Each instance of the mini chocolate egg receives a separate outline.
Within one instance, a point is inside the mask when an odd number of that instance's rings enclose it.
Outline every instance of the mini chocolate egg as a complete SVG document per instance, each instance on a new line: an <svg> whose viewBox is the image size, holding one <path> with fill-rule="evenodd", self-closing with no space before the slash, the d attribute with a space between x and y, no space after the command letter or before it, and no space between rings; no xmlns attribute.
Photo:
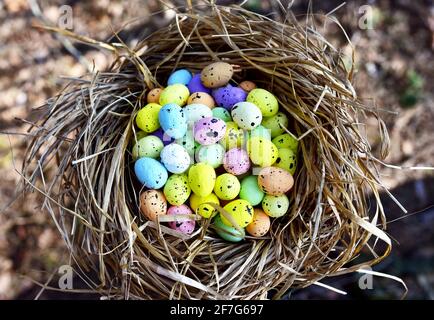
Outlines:
<svg viewBox="0 0 434 320"><path fill-rule="evenodd" d="M211 94L212 89L205 87L202 83L201 79L201 75L200 73L194 75L188 84L188 88L190 93L192 94L198 92L203 92L209 94Z"/></svg>
<svg viewBox="0 0 434 320"><path fill-rule="evenodd" d="M258 183L262 191L263 191L267 194L274 195L279 195L283 194L287 192L293 187L294 181L292 175L287 171L281 168L271 167L265 167L259 172L258 179Z"/></svg>
<svg viewBox="0 0 434 320"><path fill-rule="evenodd" d="M210 145L200 146L197 150L195 156L196 161L199 162L205 163L210 165L214 168L218 168L219 166L223 164L223 159L225 154L225 150L223 146L219 144L214 144Z"/></svg>
<svg viewBox="0 0 434 320"><path fill-rule="evenodd" d="M170 103L163 106L160 111L158 115L159 121L164 132L169 136L175 139L181 138L186 134L188 127L186 118L182 109L180 106L174 103Z"/></svg>
<svg viewBox="0 0 434 320"><path fill-rule="evenodd" d="M272 141L276 146L279 149L284 148L288 148L297 153L298 147L298 140L291 135L287 133L280 135L272 139Z"/></svg>
<svg viewBox="0 0 434 320"><path fill-rule="evenodd" d="M175 141L173 138L166 134L162 128L160 128L150 134L151 135L158 137L163 143L163 145L167 145Z"/></svg>
<svg viewBox="0 0 434 320"><path fill-rule="evenodd" d="M230 202L224 206L224 210L229 213L235 222L240 228L244 228L252 222L254 210L251 204L245 200L238 199ZM224 216L221 213L220 215L223 223L229 226L233 226L231 222Z"/></svg>
<svg viewBox="0 0 434 320"><path fill-rule="evenodd" d="M159 104L159 100L161 93L164 90L161 88L155 88L151 90L150 90L147 95L147 103L154 103Z"/></svg>
<svg viewBox="0 0 434 320"><path fill-rule="evenodd" d="M145 187L153 189L159 189L163 187L166 182L168 178L168 173L165 167L159 162L152 158L144 157L139 159L135 162L134 169L137 178Z"/></svg>
<svg viewBox="0 0 434 320"><path fill-rule="evenodd" d="M184 114L187 120L188 128L192 128L195 122L201 119L209 117L212 117L212 112L210 108L203 104L190 104L183 108Z"/></svg>
<svg viewBox="0 0 434 320"><path fill-rule="evenodd" d="M162 108L161 105L154 103L149 103L138 111L136 118L136 123L139 128L146 133L150 133L156 130L160 127L159 118L159 112Z"/></svg>
<svg viewBox="0 0 434 320"><path fill-rule="evenodd" d="M190 206L194 212L205 218L211 218L215 216L218 212L218 211L208 204L206 203L212 203L220 206L220 202L217 196L213 193L210 194L204 197L201 197L193 193L190 198Z"/></svg>
<svg viewBox="0 0 434 320"><path fill-rule="evenodd" d="M240 191L240 183L238 179L234 175L227 173L226 173L217 177L214 188L214 193L222 200L231 200L237 197Z"/></svg>
<svg viewBox="0 0 434 320"><path fill-rule="evenodd" d="M148 190L141 193L140 198L140 209L143 215L152 221L157 222L157 216L161 215L165 215L167 212L167 203L163 193L158 190Z"/></svg>
<svg viewBox="0 0 434 320"><path fill-rule="evenodd" d="M216 143L224 137L226 130L226 126L225 122L220 119L212 117L208 117L199 120L195 122L194 127L194 134L195 140L199 143L203 145L208 145Z"/></svg>
<svg viewBox="0 0 434 320"><path fill-rule="evenodd" d="M253 221L246 227L246 231L251 235L255 237L261 237L265 235L269 231L271 224L269 216L262 210L260 209L254 209Z"/></svg>
<svg viewBox="0 0 434 320"><path fill-rule="evenodd" d="M191 194L191 190L188 184L188 178L186 174L172 174L168 179L164 187L163 191L165 196L167 200L171 205L175 205L177 206L182 204L186 202Z"/></svg>
<svg viewBox="0 0 434 320"><path fill-rule="evenodd" d="M292 150L288 148L280 148L282 149L278 149L279 153L278 157L275 163L275 166L283 169L287 171L292 175L295 173L297 165L297 159L296 155L293 150Z"/></svg>
<svg viewBox="0 0 434 320"><path fill-rule="evenodd" d="M213 109L215 106L215 102L212 96L207 93L203 92L196 92L192 94L191 94L187 102L187 104L202 104L207 106L208 108Z"/></svg>
<svg viewBox="0 0 434 320"><path fill-rule="evenodd" d="M247 94L244 90L238 87L234 87L229 84L223 87L213 90L212 94L214 98L215 102L218 107L222 107L229 110L237 103L242 102L246 100Z"/></svg>
<svg viewBox="0 0 434 320"><path fill-rule="evenodd" d="M269 195L265 195L265 196L262 202L262 207L265 213L269 216L274 218L278 218L281 217L287 213L289 206L289 201L288 197L284 194L283 195L277 196Z"/></svg>
<svg viewBox="0 0 434 320"><path fill-rule="evenodd" d="M212 193L215 184L216 176L215 171L213 167L207 164L203 163L196 163L190 167L188 174L188 179L189 185L192 191L199 196L203 197L207 196Z"/></svg>
<svg viewBox="0 0 434 320"><path fill-rule="evenodd" d="M269 140L263 138L257 137L252 137L247 142L247 151L252 162L256 165L263 167L267 167L272 165L276 160L278 156L278 150L276 146Z"/></svg>
<svg viewBox="0 0 434 320"><path fill-rule="evenodd" d="M176 104L180 106L181 106L185 105L187 101L190 94L189 90L188 89L185 85L181 84L174 84L168 86L161 92L159 100L160 105L165 106L163 105L170 104Z"/></svg>
<svg viewBox="0 0 434 320"><path fill-rule="evenodd" d="M229 111L224 108L220 107L215 107L217 108L213 108L212 113L213 113L213 117L218 118L226 122L228 122L232 121L232 119Z"/></svg>
<svg viewBox="0 0 434 320"><path fill-rule="evenodd" d="M248 93L249 92L256 88L257 88L257 86L254 82L246 80L240 83L239 86L241 88Z"/></svg>
<svg viewBox="0 0 434 320"><path fill-rule="evenodd" d="M236 175L241 175L249 171L250 167L250 162L249 157L246 151L242 149L238 148L233 148L226 152L223 162L224 167L227 172Z"/></svg>
<svg viewBox="0 0 434 320"><path fill-rule="evenodd" d="M189 129L183 137L179 139L176 139L175 142L176 143L180 145L186 149L192 160L191 162L193 163L194 162L195 148L196 143L194 139L193 130L191 129Z"/></svg>
<svg viewBox="0 0 434 320"><path fill-rule="evenodd" d="M263 119L262 124L263 126L271 131L271 137L274 138L284 133L286 131L282 128L287 128L288 126L288 117L282 112L278 112L276 115L269 117Z"/></svg>
<svg viewBox="0 0 434 320"><path fill-rule="evenodd" d="M161 161L168 171L172 173L179 174L185 172L189 167L191 163L191 159L186 149L180 145L173 142L172 144L165 146L162 150L160 155Z"/></svg>
<svg viewBox="0 0 434 320"><path fill-rule="evenodd" d="M240 231L235 228L231 226L226 226L228 225L224 224L219 214L218 216L216 216L213 222L213 225L216 232L221 238L227 241L236 243L241 241L245 238L245 233L244 228Z"/></svg>
<svg viewBox="0 0 434 320"><path fill-rule="evenodd" d="M259 137L267 140L271 140L271 134L270 130L261 125L259 125L254 129L250 131L249 138L255 137Z"/></svg>
<svg viewBox="0 0 434 320"><path fill-rule="evenodd" d="M257 106L252 103L248 102L239 102L233 106L231 113L233 119L237 124L240 128L247 130L252 130L261 124L262 119L262 115L260 110Z"/></svg>
<svg viewBox="0 0 434 320"><path fill-rule="evenodd" d="M253 206L260 204L265 194L260 188L258 184L258 181L257 176L248 176L241 180L241 182L239 198L247 201Z"/></svg>
<svg viewBox="0 0 434 320"><path fill-rule="evenodd" d="M179 69L171 74L168 79L168 83L167 81L168 86L176 84L181 84L187 86L191 80L192 79L192 75L188 70L184 69Z"/></svg>
<svg viewBox="0 0 434 320"><path fill-rule="evenodd" d="M169 227L173 229L181 232L185 234L190 234L194 232L196 222L192 219L183 219L179 218L172 222L169 222ZM189 207L183 204L182 205L176 206L171 206L167 211L167 215L188 215L193 214L193 213Z"/></svg>
<svg viewBox="0 0 434 320"><path fill-rule="evenodd" d="M278 106L278 102L276 98L273 94L266 90L257 88L249 92L248 97L247 95L246 101L250 102L256 105L261 111L263 117L270 117L277 114L279 108Z"/></svg>
<svg viewBox="0 0 434 320"><path fill-rule="evenodd" d="M208 88L216 88L221 87L227 84L231 79L234 71L232 65L225 62L216 62L207 66L202 70L201 75L201 81L204 86Z"/></svg>
<svg viewBox="0 0 434 320"><path fill-rule="evenodd" d="M164 146L162 141L157 137L152 135L149 135L137 141L132 150L132 155L134 160L138 158L144 157L157 158L160 156L160 153Z"/></svg>

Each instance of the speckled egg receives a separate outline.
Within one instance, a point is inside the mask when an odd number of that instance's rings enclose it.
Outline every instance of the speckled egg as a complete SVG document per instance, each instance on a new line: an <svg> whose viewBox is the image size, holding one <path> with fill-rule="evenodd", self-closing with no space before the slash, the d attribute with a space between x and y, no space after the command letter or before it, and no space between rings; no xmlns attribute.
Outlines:
<svg viewBox="0 0 434 320"><path fill-rule="evenodd" d="M159 189L163 187L166 182L168 178L168 173L165 167L159 162L152 158L144 157L139 159L135 162L134 169L137 178L145 187L153 189Z"/></svg>
<svg viewBox="0 0 434 320"><path fill-rule="evenodd" d="M223 159L225 154L225 150L223 146L219 144L214 144L210 145L200 146L197 150L195 156L196 161L199 162L205 163L210 165L214 168L218 168L219 166L223 164Z"/></svg>
<svg viewBox="0 0 434 320"><path fill-rule="evenodd" d="M253 221L246 227L246 231L252 236L257 237L261 237L265 235L269 231L271 224L269 216L262 210L260 209L254 209Z"/></svg>
<svg viewBox="0 0 434 320"><path fill-rule="evenodd" d="M248 176L244 178L243 178L241 182L239 198L247 201L253 206L260 204L265 194L260 188L258 184L258 181L257 176Z"/></svg>
<svg viewBox="0 0 434 320"><path fill-rule="evenodd" d="M249 132L249 138L256 137L262 138L267 140L271 140L271 134L270 130L266 128L261 125L258 126Z"/></svg>
<svg viewBox="0 0 434 320"><path fill-rule="evenodd" d="M242 81L239 85L239 87L243 89L244 91L249 92L256 88L257 86L254 82L246 80L244 81Z"/></svg>
<svg viewBox="0 0 434 320"><path fill-rule="evenodd" d="M220 107L217 107L212 110L213 116L213 117L218 118L226 122L228 122L232 121L232 119L229 111L224 108Z"/></svg>
<svg viewBox="0 0 434 320"><path fill-rule="evenodd" d="M172 173L179 174L185 172L189 167L191 163L191 159L186 149L180 145L173 142L172 144L165 146L162 150L160 155L161 161L168 171Z"/></svg>
<svg viewBox="0 0 434 320"><path fill-rule="evenodd" d="M226 152L223 162L224 167L227 172L236 175L241 175L249 171L250 167L250 162L249 157L246 151L242 149L238 148L233 148Z"/></svg>
<svg viewBox="0 0 434 320"><path fill-rule="evenodd" d="M279 153L278 157L275 163L275 167L276 166L283 169L287 171L292 175L295 173L297 165L297 159L296 155L293 150L292 150L288 148L280 148L282 149L278 149Z"/></svg>
<svg viewBox="0 0 434 320"><path fill-rule="evenodd" d="M288 148L295 152L296 153L298 149L298 140L291 135L287 133L286 133L273 138L272 142L275 144L278 149L284 148Z"/></svg>
<svg viewBox="0 0 434 320"><path fill-rule="evenodd" d="M287 171L281 168L273 167L265 167L259 172L258 179L258 183L260 187L266 194L273 195L279 195L283 194L287 192L293 187L294 181L292 175Z"/></svg>
<svg viewBox="0 0 434 320"><path fill-rule="evenodd" d="M235 228L231 226L226 226L228 225L224 224L220 216L220 215L216 216L213 222L213 226L217 234L223 239L230 242L235 242L233 243L239 242L243 240L245 236L245 232L243 228L241 231L240 231Z"/></svg>
<svg viewBox="0 0 434 320"><path fill-rule="evenodd" d="M254 210L251 204L245 200L239 199L230 202L224 206L224 210L229 213L237 225L241 228L245 228L248 224L252 222ZM222 215L220 215L223 223L229 226L233 226L231 222L227 218Z"/></svg>
<svg viewBox="0 0 434 320"><path fill-rule="evenodd" d="M175 141L173 138L166 134L162 128L160 128L150 134L151 135L158 137L163 143L163 145L167 145Z"/></svg>
<svg viewBox="0 0 434 320"><path fill-rule="evenodd" d="M199 196L193 193L190 198L190 206L194 212L205 218L211 218L215 216L218 212L218 211L208 204L206 203L212 203L220 206L220 202L217 196L213 193L209 194L208 196L202 197Z"/></svg>
<svg viewBox="0 0 434 320"><path fill-rule="evenodd" d="M276 146L269 140L262 138L257 137L253 137L248 140L247 145L247 151L252 162L256 165L263 167L267 167L272 165L276 160L278 156L278 150Z"/></svg>
<svg viewBox="0 0 434 320"><path fill-rule="evenodd" d="M188 174L188 179L189 185L192 191L199 196L203 197L207 196L212 193L215 184L216 176L215 171L213 167L207 164L203 163L196 163L190 167Z"/></svg>
<svg viewBox="0 0 434 320"><path fill-rule="evenodd" d="M139 128L146 133L150 133L156 130L160 127L159 118L159 112L162 108L161 105L154 103L149 103L138 111L136 118L136 123Z"/></svg>
<svg viewBox="0 0 434 320"><path fill-rule="evenodd" d="M180 205L186 202L191 194L191 190L188 184L188 178L186 174L172 174L168 179L164 187L163 191L166 198L169 203L176 206Z"/></svg>
<svg viewBox="0 0 434 320"><path fill-rule="evenodd" d="M269 216L274 218L278 218L281 217L287 213L289 206L289 201L288 197L284 194L283 195L277 196L269 195L265 195L265 196L262 202L262 207L265 213Z"/></svg>
<svg viewBox="0 0 434 320"><path fill-rule="evenodd" d="M167 203L163 193L157 190L148 190L141 193L140 198L140 209L143 215L147 218L152 221L157 222L157 216L164 215L167 213Z"/></svg>
<svg viewBox="0 0 434 320"><path fill-rule="evenodd" d="M186 118L182 109L180 106L174 103L170 103L163 106L160 111L158 115L159 121L164 132L169 136L175 139L181 138L186 134L188 127Z"/></svg>
<svg viewBox="0 0 434 320"><path fill-rule="evenodd" d="M235 199L238 195L240 191L240 183L236 176L233 175L228 173L226 173L217 177L214 188L214 193L222 200L230 200Z"/></svg>
<svg viewBox="0 0 434 320"><path fill-rule="evenodd" d="M169 76L167 84L169 85L180 84L187 86L189 83L192 78L192 74L187 70L185 69L181 69L174 72Z"/></svg>
<svg viewBox="0 0 434 320"><path fill-rule="evenodd" d="M246 101L253 103L261 110L263 117L270 117L277 114L279 108L278 106L278 102L275 96L270 92L264 89L256 88L249 92L248 97L247 95Z"/></svg>
<svg viewBox="0 0 434 320"><path fill-rule="evenodd" d="M174 221L168 223L170 228L181 232L185 234L189 234L193 233L196 224L195 220L191 219L179 218ZM180 205L178 206L171 206L167 211L167 215L189 215L193 214L193 213L189 207L185 205Z"/></svg>
<svg viewBox="0 0 434 320"><path fill-rule="evenodd" d="M159 104L159 100L161 93L164 90L161 88L154 88L149 91L147 95L147 103L154 103Z"/></svg>
<svg viewBox="0 0 434 320"><path fill-rule="evenodd" d="M201 81L204 86L208 88L216 88L221 87L225 85L229 82L232 77L234 71L232 65L225 62L216 62L207 66L202 70L201 75Z"/></svg>
<svg viewBox="0 0 434 320"><path fill-rule="evenodd" d="M257 106L252 103L248 102L239 102L233 106L231 113L233 119L237 124L240 128L247 130L252 130L261 124L262 118L261 110Z"/></svg>
<svg viewBox="0 0 434 320"><path fill-rule="evenodd" d="M147 136L149 134L141 130L140 130L132 133L132 136L130 141L130 145L133 146L141 139Z"/></svg>
<svg viewBox="0 0 434 320"><path fill-rule="evenodd" d="M201 119L205 118L212 117L212 112L210 108L203 104L189 104L183 108L184 113L187 120L188 128L192 128L195 122Z"/></svg>
<svg viewBox="0 0 434 320"><path fill-rule="evenodd" d="M227 150L238 147L242 147L244 140L244 134L243 130L239 129L237 124L231 121L226 123L226 130L225 134L223 138L219 143Z"/></svg>
<svg viewBox="0 0 434 320"><path fill-rule="evenodd" d="M229 110L237 103L242 102L246 100L247 94L244 90L238 87L234 87L229 84L223 87L213 90L212 94L217 106L222 107Z"/></svg>
<svg viewBox="0 0 434 320"><path fill-rule="evenodd" d="M203 92L209 94L211 94L212 89L205 87L202 83L201 79L201 75L200 73L194 75L188 84L188 88L190 92L190 93Z"/></svg>
<svg viewBox="0 0 434 320"><path fill-rule="evenodd" d="M213 109L215 106L215 102L213 98L210 94L203 92L196 92L192 94L191 94L187 102L187 104L202 104L207 106L208 108Z"/></svg>
<svg viewBox="0 0 434 320"><path fill-rule="evenodd" d="M192 160L191 162L193 162L196 148L196 143L194 139L193 130L191 129L189 129L183 137L179 139L176 139L175 142L176 143L180 145L186 149Z"/></svg>
<svg viewBox="0 0 434 320"><path fill-rule="evenodd" d="M212 117L207 117L195 122L194 127L194 136L196 141L202 145L208 145L216 143L224 137L226 130L226 126L225 122L220 119Z"/></svg>
<svg viewBox="0 0 434 320"><path fill-rule="evenodd" d="M163 142L157 137L152 135L149 135L137 141L137 143L133 146L132 153L133 159L135 159L143 157L158 158L160 155L160 153L164 146Z"/></svg>
<svg viewBox="0 0 434 320"><path fill-rule="evenodd" d="M273 139L274 138L284 133L286 131L282 128L287 128L289 123L288 118L283 112L278 112L276 115L269 117L263 119L262 124L263 126L271 131L271 135Z"/></svg>
<svg viewBox="0 0 434 320"><path fill-rule="evenodd" d="M181 84L174 84L168 86L161 92L159 100L160 105L173 104L171 103L181 106L185 105L190 95L190 93L188 89L185 85Z"/></svg>

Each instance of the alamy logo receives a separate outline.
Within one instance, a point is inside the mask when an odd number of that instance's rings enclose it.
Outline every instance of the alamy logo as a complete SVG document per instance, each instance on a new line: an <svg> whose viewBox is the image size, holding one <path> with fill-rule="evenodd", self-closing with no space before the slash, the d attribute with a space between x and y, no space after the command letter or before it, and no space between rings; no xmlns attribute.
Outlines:
<svg viewBox="0 0 434 320"><path fill-rule="evenodd" d="M73 28L73 14L72 7L68 5L63 5L59 8L60 14L58 21L58 27L64 29L72 30Z"/></svg>
<svg viewBox="0 0 434 320"><path fill-rule="evenodd" d="M61 275L58 281L58 285L60 289L68 290L72 290L73 288L73 270L71 266L69 265L63 265L59 268L58 273Z"/></svg>

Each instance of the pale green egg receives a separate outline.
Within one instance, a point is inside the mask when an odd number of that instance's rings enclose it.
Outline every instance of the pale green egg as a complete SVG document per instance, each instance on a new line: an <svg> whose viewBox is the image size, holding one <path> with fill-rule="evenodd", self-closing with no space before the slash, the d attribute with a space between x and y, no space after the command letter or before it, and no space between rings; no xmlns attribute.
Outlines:
<svg viewBox="0 0 434 320"><path fill-rule="evenodd" d="M134 160L138 158L147 157L155 159L159 157L164 145L160 138L155 136L151 135L150 136L146 136L137 141L134 145L132 151L132 155Z"/></svg>
<svg viewBox="0 0 434 320"><path fill-rule="evenodd" d="M296 139L291 135L287 133L280 135L272 139L272 141L276 146L279 149L284 148L288 148L297 153L298 147L298 140Z"/></svg>
<svg viewBox="0 0 434 320"><path fill-rule="evenodd" d="M274 165L285 170L294 175L297 165L297 157L293 150L292 150L288 148L280 148L282 149L278 149L279 153L278 157Z"/></svg>
<svg viewBox="0 0 434 320"><path fill-rule="evenodd" d="M260 204L265 194L260 188L258 184L258 181L257 176L248 176L241 180L240 194L239 195L240 199L246 200L247 201L253 206Z"/></svg>
<svg viewBox="0 0 434 320"><path fill-rule="evenodd" d="M226 122L231 122L232 120L232 118L229 111L222 107L215 107L217 108L213 108L212 111L213 117L218 118Z"/></svg>
<svg viewBox="0 0 434 320"><path fill-rule="evenodd" d="M283 112L278 112L276 115L269 117L263 119L262 124L263 126L271 131L271 137L274 138L284 133L286 131L282 128L287 128L289 123L288 118Z"/></svg>
<svg viewBox="0 0 434 320"><path fill-rule="evenodd" d="M284 194L282 195L277 196L269 195L265 195L264 199L262 201L262 207L265 213L269 216L274 218L278 218L281 217L287 213L289 206L289 201L288 197Z"/></svg>
<svg viewBox="0 0 434 320"><path fill-rule="evenodd" d="M223 162L225 151L224 147L220 144L211 144L213 145L208 145L198 146L200 147L196 150L195 157L196 161L199 162L205 163L210 165L214 168L218 168L219 166L223 164Z"/></svg>
<svg viewBox="0 0 434 320"><path fill-rule="evenodd" d="M248 97L247 95L246 101L255 104L261 111L263 117L270 117L277 114L279 108L278 106L278 102L275 96L270 92L264 89L256 88L249 92Z"/></svg>
<svg viewBox="0 0 434 320"><path fill-rule="evenodd" d="M271 140L271 130L261 125L250 131L249 138L255 137L259 137L267 140ZM247 134L249 133L248 131Z"/></svg>
<svg viewBox="0 0 434 320"><path fill-rule="evenodd" d="M190 128L183 137L175 140L175 144L176 143L184 147L187 151L191 158L192 157L194 160L195 148L195 143L193 132Z"/></svg>
<svg viewBox="0 0 434 320"><path fill-rule="evenodd" d="M214 226L217 234L223 239L230 242L239 242L243 240L245 236L245 232L243 228L241 231L240 231L233 227L225 224L220 216L221 215L217 215L214 220L213 223Z"/></svg>
<svg viewBox="0 0 434 320"><path fill-rule="evenodd" d="M188 179L186 174L172 174L168 179L164 187L163 191L167 201L172 205L177 206L185 203L188 199L191 193L191 190L188 184Z"/></svg>

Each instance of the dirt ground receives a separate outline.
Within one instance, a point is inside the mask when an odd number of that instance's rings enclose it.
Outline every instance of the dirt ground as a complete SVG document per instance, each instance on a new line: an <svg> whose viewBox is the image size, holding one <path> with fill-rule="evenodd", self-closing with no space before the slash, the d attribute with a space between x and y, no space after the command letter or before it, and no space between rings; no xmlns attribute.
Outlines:
<svg viewBox="0 0 434 320"><path fill-rule="evenodd" d="M107 42L115 30L119 30L126 21L133 21L128 32L118 34L131 47L141 38L164 25L172 17L167 13L151 17L150 13L159 10L158 1L112 1L0 0L0 270L0 299L54 299L99 298L90 294L69 294L41 289L40 284L57 283L59 266L69 263L68 254L50 217L41 210L37 195L29 195L24 202L21 197L11 203L19 180L20 163L25 145L24 133L28 125L19 119L33 119L32 108L40 105L66 84L69 77L79 76L92 69L103 70L112 60L108 54L77 43L70 44L65 38L57 38L34 27L38 24L57 25L70 7L72 14L74 32ZM314 13L329 13L339 19L356 51L357 74L354 81L357 92L367 103L380 109L390 132L391 148L387 163L399 166L434 166L434 0L417 1L391 0L349 1L340 8L341 1L327 1L313 0L310 9L307 1L295 0L291 6L298 19L305 19L305 14L309 9ZM408 299L434 299L434 175L434 171L392 169L385 167L381 171L385 185L408 210L407 216L385 195L384 204L390 222L388 232L395 241L392 254L373 270L391 274L402 278L408 286ZM389 279L374 278L372 290L361 290L358 286L360 274L327 279L325 283L349 293L345 296L320 287L312 287L291 292L291 299L370 299L401 298L403 287ZM348 54L351 48L337 25L330 21L323 25L317 25L332 43ZM278 2L250 0L246 5L250 8L269 15L272 10L280 10ZM372 15L371 25L366 25L363 17L367 9ZM370 134L374 149L380 137ZM367 124L369 134L372 130L376 123L372 121ZM77 279L78 286L86 287ZM290 1L280 1L285 6Z"/></svg>

